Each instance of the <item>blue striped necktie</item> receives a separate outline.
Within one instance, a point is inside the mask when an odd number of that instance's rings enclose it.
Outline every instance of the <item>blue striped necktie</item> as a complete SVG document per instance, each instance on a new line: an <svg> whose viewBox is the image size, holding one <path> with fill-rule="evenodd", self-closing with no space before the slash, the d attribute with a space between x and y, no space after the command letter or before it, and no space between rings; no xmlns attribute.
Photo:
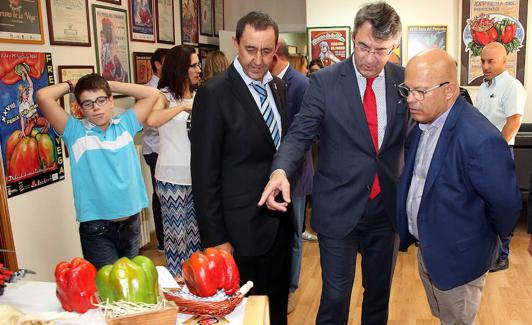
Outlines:
<svg viewBox="0 0 532 325"><path fill-rule="evenodd" d="M272 139L276 149L279 147L280 141L280 133L271 107L267 98L268 96L266 89L257 82L253 82L252 85L255 90L259 95L260 101L260 111L265 122L271 134Z"/></svg>

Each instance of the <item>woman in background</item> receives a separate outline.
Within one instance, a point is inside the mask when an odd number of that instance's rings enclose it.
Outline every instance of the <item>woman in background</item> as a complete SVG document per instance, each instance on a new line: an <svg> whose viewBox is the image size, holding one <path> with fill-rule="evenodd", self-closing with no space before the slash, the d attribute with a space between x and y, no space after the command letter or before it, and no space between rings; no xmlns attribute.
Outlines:
<svg viewBox="0 0 532 325"><path fill-rule="evenodd" d="M319 60L311 60L308 66L309 73L311 74L318 71L323 68L324 68L322 62Z"/></svg>
<svg viewBox="0 0 532 325"><path fill-rule="evenodd" d="M206 81L213 77L217 74L222 72L226 70L229 65L228 60L224 52L217 50L208 53L204 63L204 67L203 71L204 75L203 81Z"/></svg>
<svg viewBox="0 0 532 325"><path fill-rule="evenodd" d="M293 68L301 73L306 76L308 74L307 63L306 57L300 54L291 54L293 55L289 55L289 62L290 64Z"/></svg>
<svg viewBox="0 0 532 325"><path fill-rule="evenodd" d="M201 68L198 57L193 46L180 45L173 48L167 53L162 67L161 78L158 85L162 95L147 120L147 125L158 128L160 140L160 149L155 171L156 185L156 191L160 201L163 224L164 240L164 248L169 271L175 276L180 276L182 272L182 264L192 253L201 249L199 233L192 195L190 164L190 143L187 132L187 120L191 112L195 90L200 81Z"/></svg>

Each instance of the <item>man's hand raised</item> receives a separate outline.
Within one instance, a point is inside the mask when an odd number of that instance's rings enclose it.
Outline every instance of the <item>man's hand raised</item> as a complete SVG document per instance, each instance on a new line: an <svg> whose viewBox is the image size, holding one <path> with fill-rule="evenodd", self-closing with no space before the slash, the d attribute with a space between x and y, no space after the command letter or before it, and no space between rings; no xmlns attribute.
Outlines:
<svg viewBox="0 0 532 325"><path fill-rule="evenodd" d="M285 212L289 203L291 202L290 193L290 185L285 172L281 169L277 169L271 174L270 179L265 188L262 194L258 205L262 207L265 203L269 210ZM280 192L282 195L282 202L277 202L275 199Z"/></svg>

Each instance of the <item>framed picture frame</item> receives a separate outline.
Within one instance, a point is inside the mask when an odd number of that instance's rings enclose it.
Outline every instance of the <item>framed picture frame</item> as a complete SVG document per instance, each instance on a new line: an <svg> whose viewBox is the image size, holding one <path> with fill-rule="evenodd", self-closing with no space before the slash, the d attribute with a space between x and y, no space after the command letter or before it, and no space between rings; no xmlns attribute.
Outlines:
<svg viewBox="0 0 532 325"><path fill-rule="evenodd" d="M19 1L21 0L11 1L4 0L0 2L0 43L6 43L4 42L15 43L40 44L44 44L44 36L42 20L42 14L41 1Z"/></svg>
<svg viewBox="0 0 532 325"><path fill-rule="evenodd" d="M181 40L182 44L186 44L195 46L199 43L198 8L198 0L180 0L180 7L181 36Z"/></svg>
<svg viewBox="0 0 532 325"><path fill-rule="evenodd" d="M155 11L154 0L129 0L128 9L129 7L129 17L131 42L132 41L155 43L155 30L154 15Z"/></svg>
<svg viewBox="0 0 532 325"><path fill-rule="evenodd" d="M67 6L64 0L46 0L48 25L50 37L50 44L55 45L82 46L91 47L91 42L89 20L88 0L70 0Z"/></svg>
<svg viewBox="0 0 532 325"><path fill-rule="evenodd" d="M213 0L213 10L214 24L213 22L214 28L214 36L219 36L219 30L224 30L224 0Z"/></svg>
<svg viewBox="0 0 532 325"><path fill-rule="evenodd" d="M197 53L203 68L205 65L205 60L207 56L208 53L215 50L219 50L219 46L210 44L202 44L200 43L198 47L198 53Z"/></svg>
<svg viewBox="0 0 532 325"><path fill-rule="evenodd" d="M483 1L462 0L460 7L460 59L460 86L479 86L483 80L483 75L480 57L481 52L487 42L495 41L501 43L505 48L507 52L506 65L508 73L525 84L525 73L526 43L525 36L527 29L528 6L526 1L504 1L488 7ZM474 31L478 24L489 31L494 28L497 33L497 39L490 38L486 41L482 31ZM515 25L507 32L506 25Z"/></svg>
<svg viewBox="0 0 532 325"><path fill-rule="evenodd" d="M307 42L308 60L320 60L324 66L328 66L346 59L350 54L350 47L351 43L349 26L339 26L337 27L311 27L307 28Z"/></svg>
<svg viewBox="0 0 532 325"><path fill-rule="evenodd" d="M109 3L117 5L121 5L122 0L99 0L97 1Z"/></svg>
<svg viewBox="0 0 532 325"><path fill-rule="evenodd" d="M297 47L292 45L287 45L287 49L290 56L291 55L297 54Z"/></svg>
<svg viewBox="0 0 532 325"><path fill-rule="evenodd" d="M146 84L151 78L153 73L150 60L151 60L152 53L142 52L133 52L133 72L134 70L135 83L140 84Z"/></svg>
<svg viewBox="0 0 532 325"><path fill-rule="evenodd" d="M156 17L157 39L157 43L175 44L175 35L174 30L175 30L174 7L174 0L156 0L155 4L156 8Z"/></svg>
<svg viewBox="0 0 532 325"><path fill-rule="evenodd" d="M113 81L130 82L130 69L127 14L127 10L116 8L92 4L93 18L93 23L97 68L97 72L107 80Z"/></svg>
<svg viewBox="0 0 532 325"><path fill-rule="evenodd" d="M94 73L94 66L88 65L58 65L58 77L60 83L69 80L76 82L83 76L87 74ZM84 118L80 107L76 100L74 94L70 93L60 98L60 103L67 113L71 114L75 118L80 119Z"/></svg>
<svg viewBox="0 0 532 325"><path fill-rule="evenodd" d="M200 35L209 36L213 36L213 4L212 0L200 0L199 4L200 22Z"/></svg>
<svg viewBox="0 0 532 325"><path fill-rule="evenodd" d="M407 61L420 52L432 48L439 48L447 51L447 25L409 25L407 28L407 40L406 45Z"/></svg>

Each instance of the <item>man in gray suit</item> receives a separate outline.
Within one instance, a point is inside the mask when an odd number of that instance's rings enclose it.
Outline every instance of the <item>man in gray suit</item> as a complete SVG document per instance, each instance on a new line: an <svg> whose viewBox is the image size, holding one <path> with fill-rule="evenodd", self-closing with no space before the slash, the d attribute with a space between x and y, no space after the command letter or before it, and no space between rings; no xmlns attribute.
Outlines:
<svg viewBox="0 0 532 325"><path fill-rule="evenodd" d="M350 58L311 75L310 86L305 95L300 113L296 116L274 159L271 177L258 204L266 204L271 210L284 211L290 201L290 185L288 180L293 178L305 153L316 135L320 134L320 153L313 191L312 226L318 233L323 283L321 301L317 318L317 324L347 324L349 313L350 298L354 277L357 251L362 254L362 266L364 294L362 317L362 324L386 324L388 316L388 303L398 241L395 229L395 207L396 187L403 163L403 146L409 119L405 105L398 96L397 85L403 82L404 68L387 62L394 48L399 45L401 33L401 21L393 8L384 2L367 4L359 10L355 18L353 37L355 51ZM276 198L282 191L282 198Z"/></svg>

